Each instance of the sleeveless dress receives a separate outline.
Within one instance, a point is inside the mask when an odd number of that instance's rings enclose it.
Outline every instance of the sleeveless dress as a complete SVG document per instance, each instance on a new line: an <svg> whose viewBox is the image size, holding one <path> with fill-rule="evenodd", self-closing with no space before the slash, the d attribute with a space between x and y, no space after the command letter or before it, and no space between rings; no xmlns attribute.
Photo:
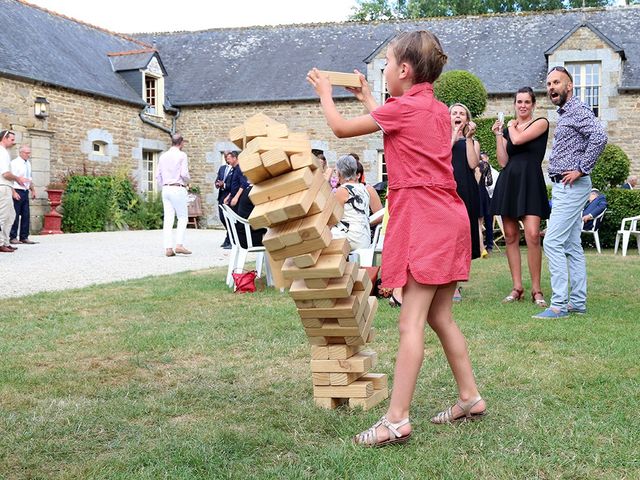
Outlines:
<svg viewBox="0 0 640 480"><path fill-rule="evenodd" d="M414 85L400 97L392 97L370 114L383 131L385 159L387 165L389 218L384 239L382 258L382 285L387 288L402 287L407 283L408 273L420 284L439 285L468 280L470 265L469 223L465 207L456 192L456 186L451 165L450 120L448 109L445 105L434 98L432 85L426 82Z"/></svg>
<svg viewBox="0 0 640 480"><path fill-rule="evenodd" d="M332 234L333 238L342 238L346 237L349 241L352 251L356 249L369 247L371 244L371 233L369 221L369 210L370 196L365 184L355 183L346 183L337 188L345 188L348 193L348 198L344 206L344 211L341 220L332 230Z"/></svg>
<svg viewBox="0 0 640 480"><path fill-rule="evenodd" d="M508 161L498 177L491 203L491 214L518 219L526 215L534 215L544 219L549 218L550 210L544 178L541 165L546 150L549 128L547 122L547 129L542 135L522 145L515 145L511 142L507 128L505 128L503 134L507 142ZM547 121L543 118L539 118L526 127L527 129L536 121Z"/></svg>
<svg viewBox="0 0 640 480"><path fill-rule="evenodd" d="M463 138L454 143L452 150L452 161L454 177L457 184L457 192L464 203L467 211L470 228L471 252L471 259L480 258L479 219L481 215L480 208L480 193L478 184L475 178L474 170L470 169L467 161L466 146L466 140Z"/></svg>

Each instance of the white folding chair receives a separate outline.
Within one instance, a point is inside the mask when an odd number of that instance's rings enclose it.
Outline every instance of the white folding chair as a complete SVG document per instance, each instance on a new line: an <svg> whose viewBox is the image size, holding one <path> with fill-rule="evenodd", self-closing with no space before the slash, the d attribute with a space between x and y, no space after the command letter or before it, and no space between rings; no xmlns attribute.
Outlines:
<svg viewBox="0 0 640 480"><path fill-rule="evenodd" d="M362 248L354 250L349 254L349 261L358 261L361 267L369 267L373 266L374 257L375 253L375 247L378 241L378 238L380 234L381 225L377 225L374 231L374 234L372 242L370 246L366 248Z"/></svg>
<svg viewBox="0 0 640 480"><path fill-rule="evenodd" d="M584 220L582 228L581 233L585 233L592 234L594 238L595 243L598 254L601 254L601 248L599 239L599 235L598 231L602 222L604 216L607 210L605 207L605 210L595 217L593 218L592 222L592 226L588 229L583 228L585 224Z"/></svg>
<svg viewBox="0 0 640 480"><path fill-rule="evenodd" d="M233 287L234 285L232 274L235 270L244 268L248 253L256 253L256 269L258 278L262 276L262 268L264 263L267 280L267 285L273 285L273 281L269 265L265 254L266 250L264 246L254 246L252 241L251 230L249 222L235 213L228 205L222 205L223 215L228 228L230 242L232 246L230 256L226 282L229 287ZM243 248L239 240L240 236L238 230L240 224L244 229L247 248Z"/></svg>
<svg viewBox="0 0 640 480"><path fill-rule="evenodd" d="M614 255L617 254L620 239L622 238L622 256L626 256L629 242L631 235L635 235L639 255L640 253L640 230L638 230L638 222L640 219L640 215L638 216L623 218L620 228L616 235L614 250ZM625 223L629 223L629 227L625 228Z"/></svg>

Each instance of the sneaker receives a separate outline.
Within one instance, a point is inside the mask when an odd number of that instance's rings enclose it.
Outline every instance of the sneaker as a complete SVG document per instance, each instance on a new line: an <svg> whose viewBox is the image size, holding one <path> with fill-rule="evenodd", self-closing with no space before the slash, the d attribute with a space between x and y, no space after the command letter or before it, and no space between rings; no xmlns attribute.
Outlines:
<svg viewBox="0 0 640 480"><path fill-rule="evenodd" d="M489 255L488 251L485 249L484 248L481 254L481 258L483 258L483 259L488 257Z"/></svg>
<svg viewBox="0 0 640 480"><path fill-rule="evenodd" d="M225 244L223 244L222 247L223 249L228 250L232 248L231 244L229 243Z"/></svg>
<svg viewBox="0 0 640 480"><path fill-rule="evenodd" d="M569 316L569 313L565 311L557 311L550 307L545 310L537 314L532 316L531 318L538 319L550 319L561 318Z"/></svg>
<svg viewBox="0 0 640 480"><path fill-rule="evenodd" d="M583 315L587 313L587 309L585 308L578 308L574 307L570 304L568 304L567 309L568 313L570 314L574 314Z"/></svg>

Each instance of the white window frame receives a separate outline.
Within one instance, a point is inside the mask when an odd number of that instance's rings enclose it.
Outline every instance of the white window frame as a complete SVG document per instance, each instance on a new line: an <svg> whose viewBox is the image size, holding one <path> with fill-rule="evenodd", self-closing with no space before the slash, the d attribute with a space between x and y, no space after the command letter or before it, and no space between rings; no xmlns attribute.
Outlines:
<svg viewBox="0 0 640 480"><path fill-rule="evenodd" d="M151 193L158 193L158 186L156 181L158 157L159 152L152 150L142 149L142 168L144 184L144 191Z"/></svg>
<svg viewBox="0 0 640 480"><path fill-rule="evenodd" d="M160 76L155 75L145 72L143 85L144 93L143 99L147 104L147 108L146 113L153 116L162 117L164 116L163 106L164 92L164 78ZM155 96L151 97L149 94L148 82L153 82L153 88Z"/></svg>
<svg viewBox="0 0 640 480"><path fill-rule="evenodd" d="M564 67L572 74L574 88L573 95L589 106L598 118L602 107L602 66L600 61L592 61L590 62L567 62Z"/></svg>
<svg viewBox="0 0 640 480"><path fill-rule="evenodd" d="M92 153L95 155L102 155L102 156L106 155L107 143L102 141L97 140L92 143Z"/></svg>
<svg viewBox="0 0 640 480"><path fill-rule="evenodd" d="M379 183L383 181L388 182L388 178L386 168L386 164L384 152L383 150L378 150L378 159L377 163L378 167L377 177Z"/></svg>

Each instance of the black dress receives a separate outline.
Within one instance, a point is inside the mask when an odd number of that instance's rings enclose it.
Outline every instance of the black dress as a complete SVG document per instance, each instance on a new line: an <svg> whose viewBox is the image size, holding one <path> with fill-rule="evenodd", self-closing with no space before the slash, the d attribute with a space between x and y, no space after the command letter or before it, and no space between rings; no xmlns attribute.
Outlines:
<svg viewBox="0 0 640 480"><path fill-rule="evenodd" d="M466 148L466 141L464 138L455 142L452 148L452 161L454 177L457 184L457 191L458 195L463 201L466 207L469 218L471 241L471 259L480 258L479 220L480 214L480 196L478 184L475 178L474 170L469 167L467 159Z"/></svg>
<svg viewBox="0 0 640 480"><path fill-rule="evenodd" d="M550 210L541 164L545 153L549 131L547 119L538 118L525 128L529 128L535 121L542 121L547 122L547 129L542 135L522 145L513 145L509 137L508 128L504 128L504 136L507 141L508 162L498 176L491 203L491 214L518 219L526 215L534 215L544 219L549 218Z"/></svg>

